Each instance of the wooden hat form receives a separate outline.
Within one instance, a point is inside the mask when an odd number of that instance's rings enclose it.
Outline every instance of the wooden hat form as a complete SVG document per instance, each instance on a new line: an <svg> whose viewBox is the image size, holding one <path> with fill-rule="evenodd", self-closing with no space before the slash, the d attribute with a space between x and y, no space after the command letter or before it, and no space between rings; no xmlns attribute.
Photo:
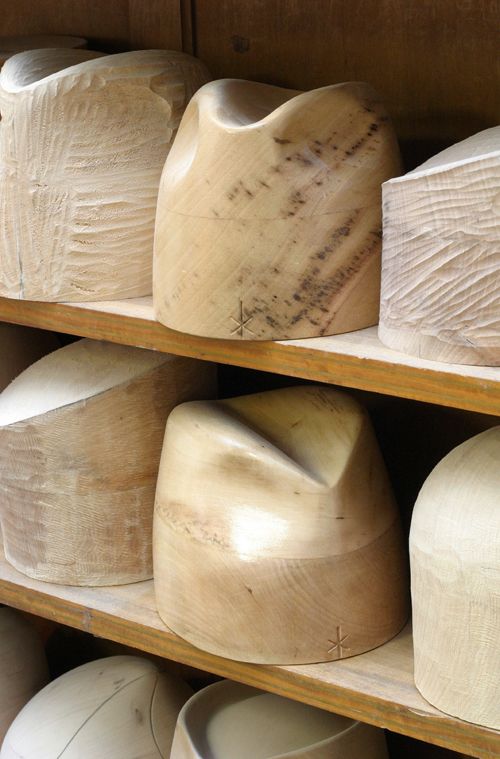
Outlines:
<svg viewBox="0 0 500 759"><path fill-rule="evenodd" d="M209 78L204 65L181 52L157 50L134 51L107 56L83 51L61 50L39 50L18 54L6 62L0 74L0 277L0 296L41 301L92 301L150 295L154 223L160 175L174 134L190 95Z"/></svg>
<svg viewBox="0 0 500 759"><path fill-rule="evenodd" d="M156 225L153 291L156 319L174 329L206 337L261 340L309 337L351 331L377 323L380 287L381 183L400 172L399 153L395 137L385 111L372 89L364 83L339 84L303 93L258 83L238 80L218 80L203 87L189 103L161 179Z"/></svg>
<svg viewBox="0 0 500 759"><path fill-rule="evenodd" d="M0 514L6 558L16 569L36 579L72 585L112 585L142 580L152 577L151 537L155 486L166 419L172 408L184 400L211 396L214 387L212 365L151 351L82 339L47 356L24 371L0 396Z"/></svg>
<svg viewBox="0 0 500 759"><path fill-rule="evenodd" d="M53 333L21 326L4 323L0 323L0 392L21 372L44 355L60 347L60 343L57 336Z"/></svg>
<svg viewBox="0 0 500 759"><path fill-rule="evenodd" d="M384 227L381 304L379 337L389 347L423 358L452 363L480 365L500 365L500 126L479 133L443 151L406 175L388 182L383 187Z"/></svg>
<svg viewBox="0 0 500 759"><path fill-rule="evenodd" d="M63 35L22 35L18 36L0 36L0 68L7 59L18 53L30 50L45 48L69 48L73 49L86 48L87 44L87 40L83 38Z"/></svg>
<svg viewBox="0 0 500 759"><path fill-rule="evenodd" d="M27 704L9 729L0 753L1 759L117 759L156 759L169 756L178 711L193 692L184 682L158 670L157 666L149 660L131 656L115 656L85 664L63 675L48 685Z"/></svg>
<svg viewBox="0 0 500 759"><path fill-rule="evenodd" d="M410 550L416 686L427 700L442 711L465 720L500 730L500 425L470 439L453 450L440 462L427 479L420 493L414 509L410 535Z"/></svg>
<svg viewBox="0 0 500 759"><path fill-rule="evenodd" d="M47 662L42 643L35 629L22 614L13 609L6 607L0 607L0 745L3 740L9 726L22 708L48 681L49 675Z"/></svg>
<svg viewBox="0 0 500 759"><path fill-rule="evenodd" d="M297 759L387 759L388 755L383 730L297 702L238 683L224 680L197 692L183 707L178 717L170 759L283 759L288 756Z"/></svg>
<svg viewBox="0 0 500 759"><path fill-rule="evenodd" d="M334 660L361 653L382 644L399 632L407 618L407 571L399 519L384 465L367 414L347 395L328 388L311 386L284 389L216 402L192 402L177 407L168 420L156 494L153 539L155 589L158 612L168 627L197 647L227 658L253 662L281 664Z"/></svg>

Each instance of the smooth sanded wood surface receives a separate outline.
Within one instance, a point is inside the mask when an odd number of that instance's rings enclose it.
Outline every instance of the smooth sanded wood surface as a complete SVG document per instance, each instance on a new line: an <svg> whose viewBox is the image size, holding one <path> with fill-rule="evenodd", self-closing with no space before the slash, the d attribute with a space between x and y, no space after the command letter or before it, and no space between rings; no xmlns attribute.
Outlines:
<svg viewBox="0 0 500 759"><path fill-rule="evenodd" d="M124 344L148 348L225 364L230 364L400 397L489 414L500 415L500 368L455 365L421 359L403 354L384 347L377 337L376 327L336 336L277 342L259 342L215 340L191 336L168 329L154 320L150 297L120 301L79 304L60 304L31 302L0 298L0 320Z"/></svg>
<svg viewBox="0 0 500 759"><path fill-rule="evenodd" d="M195 648L173 634L162 623L155 609L152 581L122 586L88 589L54 585L26 578L6 563L2 555L0 559L0 601L49 619L241 682L422 740L483 759L494 759L500 751L500 732L478 726L447 716L428 704L419 694L413 683L413 661L411 632L408 625L395 639L371 652L340 661L321 664L293 666L270 666L241 663L211 655Z"/></svg>

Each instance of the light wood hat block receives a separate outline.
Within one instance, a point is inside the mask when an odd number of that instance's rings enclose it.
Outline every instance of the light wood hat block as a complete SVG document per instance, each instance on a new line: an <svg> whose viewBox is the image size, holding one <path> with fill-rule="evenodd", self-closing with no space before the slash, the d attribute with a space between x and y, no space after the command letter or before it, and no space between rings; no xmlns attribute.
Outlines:
<svg viewBox="0 0 500 759"><path fill-rule="evenodd" d="M383 730L241 684L226 680L214 684L197 693L184 705L179 714L170 759L283 759L287 757L295 759L387 759L388 755Z"/></svg>
<svg viewBox="0 0 500 759"><path fill-rule="evenodd" d="M407 618L408 579L399 519L385 468L367 415L352 398L333 389L312 386L283 389L216 402L190 402L177 407L168 420L157 486L153 535L155 589L158 612L168 627L197 647L227 658L253 662L281 664L335 660L374 648L397 634Z"/></svg>
<svg viewBox="0 0 500 759"><path fill-rule="evenodd" d="M427 700L442 711L465 720L500 730L500 425L470 439L453 450L440 462L427 479L418 497L413 514L410 536L410 551L416 686Z"/></svg>
<svg viewBox="0 0 500 759"><path fill-rule="evenodd" d="M386 113L375 92L365 83L344 83L303 93L259 83L231 79L212 82L198 91L187 108L161 178L156 225L153 290L156 318L171 328L193 334L217 338L263 340L307 337L350 331L377 323L380 287L381 209L381 182L401 172L396 139Z"/></svg>
<svg viewBox="0 0 500 759"><path fill-rule="evenodd" d="M16 610L6 607L0 607L0 743L2 742L7 731L12 722L22 708L48 681L49 675L47 662L42 643L34 627Z"/></svg>
<svg viewBox="0 0 500 759"><path fill-rule="evenodd" d="M451 363L500 366L500 126L481 132L443 151L404 176L389 181L383 185L384 225L381 304L379 338L390 347L419 357Z"/></svg>
<svg viewBox="0 0 500 759"><path fill-rule="evenodd" d="M21 372L44 355L60 347L60 343L57 336L53 333L21 326L4 323L0 323L0 392Z"/></svg>
<svg viewBox="0 0 500 759"><path fill-rule="evenodd" d="M133 582L152 577L151 537L155 486L165 424L168 414L177 403L190 399L212 397L215 371L211 365L165 354L90 340L81 340L52 353L28 368L0 394L0 514L6 558L16 569L38 580L75 585L103 585Z"/></svg>
<svg viewBox="0 0 500 759"><path fill-rule="evenodd" d="M93 301L141 296L151 294L154 221L160 175L186 103L199 86L209 79L203 63L178 51L146 50L107 55L78 50L39 50L21 53L7 60L0 74L0 234L0 296L41 301Z"/></svg>
<svg viewBox="0 0 500 759"><path fill-rule="evenodd" d="M0 36L0 68L8 58L18 53L30 50L45 48L69 48L73 49L86 48L87 42L85 38L63 35L18 35L16 36Z"/></svg>
<svg viewBox="0 0 500 759"><path fill-rule="evenodd" d="M169 756L178 711L193 692L184 682L158 670L157 666L149 660L131 656L115 656L83 665L63 675L48 685L25 706L9 729L0 753L0 759L152 759Z"/></svg>

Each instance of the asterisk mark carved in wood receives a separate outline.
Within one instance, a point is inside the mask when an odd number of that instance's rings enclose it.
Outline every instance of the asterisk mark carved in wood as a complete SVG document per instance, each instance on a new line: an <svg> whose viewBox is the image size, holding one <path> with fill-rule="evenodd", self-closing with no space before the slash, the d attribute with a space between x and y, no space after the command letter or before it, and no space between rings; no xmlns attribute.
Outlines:
<svg viewBox="0 0 500 759"><path fill-rule="evenodd" d="M254 332L247 326L252 320L253 316L247 317L244 316L243 307L243 302L244 301L240 300L240 307L239 318L235 318L231 315L230 318L237 326L229 333L232 335L238 334L242 338L245 330L254 336Z"/></svg>
<svg viewBox="0 0 500 759"><path fill-rule="evenodd" d="M332 654L336 651L336 658L339 659L343 658L344 651L348 652L351 649L343 644L349 636L347 635L342 636L341 626L337 626L336 631L336 640L330 640L329 638L328 643L332 645L328 650L328 654Z"/></svg>

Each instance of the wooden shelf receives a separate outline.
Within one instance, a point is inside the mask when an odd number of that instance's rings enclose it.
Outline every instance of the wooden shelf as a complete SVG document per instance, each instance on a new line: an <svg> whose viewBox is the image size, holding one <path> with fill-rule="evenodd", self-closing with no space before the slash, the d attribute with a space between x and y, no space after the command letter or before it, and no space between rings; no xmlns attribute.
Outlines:
<svg viewBox="0 0 500 759"><path fill-rule="evenodd" d="M500 732L474 725L445 715L430 705L420 696L413 683L413 663L411 633L409 625L394 640L369 653L341 661L322 664L294 666L263 666L236 662L208 654L193 647L167 630L156 613L152 581L123 586L100 588L72 588L32 580L19 573L6 562L2 554L0 558L0 602L85 631L223 676L432 743L478 757L492 759L500 754Z"/></svg>
<svg viewBox="0 0 500 759"><path fill-rule="evenodd" d="M377 338L376 328L330 337L278 342L260 342L210 340L187 335L167 329L154 320L150 298L110 302L79 304L49 304L0 298L0 320L125 344L138 346L216 362L235 365L437 404L500 416L500 368L453 365L419 359L399 353L383 346Z"/></svg>

